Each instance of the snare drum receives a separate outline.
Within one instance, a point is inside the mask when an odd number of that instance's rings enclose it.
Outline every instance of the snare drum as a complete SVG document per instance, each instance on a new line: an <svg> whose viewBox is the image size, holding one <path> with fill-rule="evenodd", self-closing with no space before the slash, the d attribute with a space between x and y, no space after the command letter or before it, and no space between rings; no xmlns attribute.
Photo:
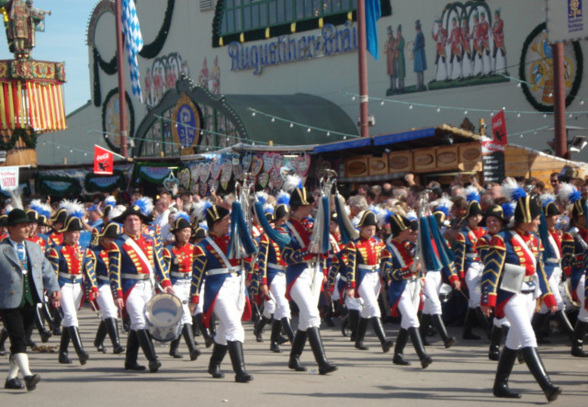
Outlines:
<svg viewBox="0 0 588 407"><path fill-rule="evenodd" d="M572 296L571 287L571 281L569 278L565 281L561 282L559 286L559 290L565 306L566 311L570 311L577 310L581 307L578 301L574 301Z"/></svg>
<svg viewBox="0 0 588 407"><path fill-rule="evenodd" d="M162 342L167 342L178 338L181 333L181 321L183 312L181 300L176 296L172 294L157 294L146 304L145 311L145 318L149 327L149 331L153 339Z"/></svg>

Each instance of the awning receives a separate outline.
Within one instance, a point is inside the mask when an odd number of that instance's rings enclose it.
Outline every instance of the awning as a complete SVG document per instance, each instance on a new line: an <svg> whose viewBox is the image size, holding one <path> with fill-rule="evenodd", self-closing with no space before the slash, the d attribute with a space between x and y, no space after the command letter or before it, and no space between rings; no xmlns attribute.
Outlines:
<svg viewBox="0 0 588 407"><path fill-rule="evenodd" d="M332 143L320 145L315 147L313 151L314 154L326 153L343 150L351 149L355 149L364 147L368 147L372 146L372 140L371 136L366 138L361 138Z"/></svg>

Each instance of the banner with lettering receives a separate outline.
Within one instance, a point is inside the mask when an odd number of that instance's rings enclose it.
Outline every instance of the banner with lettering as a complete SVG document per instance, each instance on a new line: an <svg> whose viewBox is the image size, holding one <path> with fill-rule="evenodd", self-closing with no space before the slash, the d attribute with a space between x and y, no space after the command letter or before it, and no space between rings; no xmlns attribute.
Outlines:
<svg viewBox="0 0 588 407"><path fill-rule="evenodd" d="M492 138L485 136L482 139L482 151L484 182L492 182L501 183L505 177L505 148L507 141L507 135L504 112L502 110L492 118Z"/></svg>
<svg viewBox="0 0 588 407"><path fill-rule="evenodd" d="M114 163L114 157L112 152L97 145L94 145L94 174L107 175L113 175Z"/></svg>
<svg viewBox="0 0 588 407"><path fill-rule="evenodd" d="M0 167L0 189L7 191L16 189L19 185L19 167L15 166L10 167Z"/></svg>

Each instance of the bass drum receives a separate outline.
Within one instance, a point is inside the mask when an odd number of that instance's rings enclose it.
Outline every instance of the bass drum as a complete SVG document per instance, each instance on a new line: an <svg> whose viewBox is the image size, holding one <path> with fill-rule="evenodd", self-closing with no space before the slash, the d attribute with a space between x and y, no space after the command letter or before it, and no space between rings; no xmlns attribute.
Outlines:
<svg viewBox="0 0 588 407"><path fill-rule="evenodd" d="M181 321L183 313L182 304L181 300L176 296L172 294L157 294L146 304L145 313L145 317L149 327L149 331L153 339L162 342L168 342L178 338L181 333Z"/></svg>
<svg viewBox="0 0 588 407"><path fill-rule="evenodd" d="M574 311L579 309L580 305L578 301L574 301L572 296L571 285L571 280L568 278L567 280L560 283L559 289L566 311Z"/></svg>

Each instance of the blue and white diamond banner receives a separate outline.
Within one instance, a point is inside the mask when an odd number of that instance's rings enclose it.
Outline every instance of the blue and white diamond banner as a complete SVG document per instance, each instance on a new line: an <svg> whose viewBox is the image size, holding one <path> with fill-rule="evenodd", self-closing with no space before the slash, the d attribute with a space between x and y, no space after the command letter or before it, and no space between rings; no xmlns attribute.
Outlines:
<svg viewBox="0 0 588 407"><path fill-rule="evenodd" d="M128 55L128 63L129 63L132 92L142 103L143 101L141 87L139 78L140 74L138 65L137 56L143 46L143 41L134 0L122 0L122 28L125 45Z"/></svg>

